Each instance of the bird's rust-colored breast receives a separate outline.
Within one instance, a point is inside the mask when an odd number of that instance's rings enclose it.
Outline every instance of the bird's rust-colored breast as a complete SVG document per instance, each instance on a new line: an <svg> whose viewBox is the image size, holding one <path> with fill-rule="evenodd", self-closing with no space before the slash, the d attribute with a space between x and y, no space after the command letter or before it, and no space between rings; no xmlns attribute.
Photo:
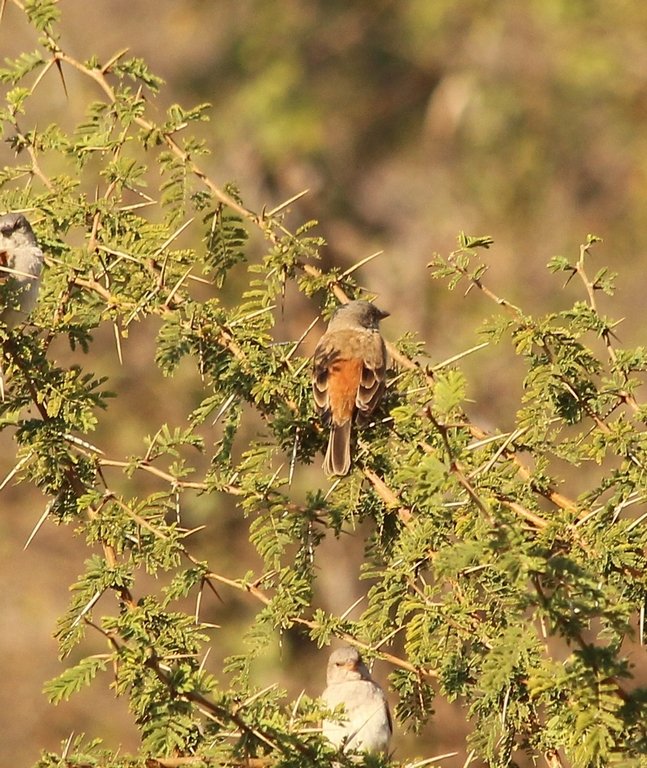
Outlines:
<svg viewBox="0 0 647 768"><path fill-rule="evenodd" d="M356 397L362 372L363 361L357 357L352 359L339 359L332 363L328 372L328 400L334 423L342 424L351 419L354 413Z"/></svg>

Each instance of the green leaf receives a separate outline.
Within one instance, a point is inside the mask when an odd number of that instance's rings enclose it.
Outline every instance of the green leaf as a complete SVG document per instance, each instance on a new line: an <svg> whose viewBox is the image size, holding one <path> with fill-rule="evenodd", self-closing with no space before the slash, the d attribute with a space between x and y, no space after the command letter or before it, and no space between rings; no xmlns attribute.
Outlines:
<svg viewBox="0 0 647 768"><path fill-rule="evenodd" d="M94 656L85 658L73 667L68 668L62 673L45 684L43 690L51 704L56 704L68 700L73 694L90 685L96 676L98 672L107 670L108 658Z"/></svg>
<svg viewBox="0 0 647 768"><path fill-rule="evenodd" d="M437 374L434 388L433 399L434 410L442 417L447 417L461 405L465 397L466 381L464 376L460 370L450 370Z"/></svg>

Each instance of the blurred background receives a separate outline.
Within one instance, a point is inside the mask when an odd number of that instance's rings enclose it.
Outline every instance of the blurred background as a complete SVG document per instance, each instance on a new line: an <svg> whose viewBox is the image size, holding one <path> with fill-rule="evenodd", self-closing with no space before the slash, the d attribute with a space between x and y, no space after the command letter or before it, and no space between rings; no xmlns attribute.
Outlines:
<svg viewBox="0 0 647 768"><path fill-rule="evenodd" d="M558 254L575 258L589 231L605 240L594 250L592 271L605 264L620 273L617 297L600 302L615 318L627 318L617 331L623 345L639 344L647 335L643 316L647 223L647 6L627 0L509 0L281 0L62 0L61 47L82 60L95 53L102 62L126 46L167 82L157 102L160 117L173 101L188 107L207 100L214 106L201 134L213 152L202 164L217 183L236 182L249 208L273 207L307 188L308 194L291 208L294 224L316 218L329 245L323 250L324 264L346 267L378 250L385 252L359 273L363 284L393 316L383 326L390 339L412 330L425 340L433 363L477 344L476 327L496 309L481 296L452 294L430 280L425 266L435 254L454 250L458 231L494 237L486 280L497 293L530 312L556 310L583 296L580 287L545 271L547 259ZM45 499L10 484L0 492L0 573L4 626L0 639L4 683L0 688L0 733L14 764L32 764L42 748L55 748L72 732L103 736L109 745L135 750L138 739L123 702L99 685L54 710L41 694L42 682L60 671L52 631L88 551L70 532L46 525L25 553L22 548L45 505ZM97 442L121 458L141 450L141 439L158 421L167 385L151 365L156 328L144 322L124 344L125 366L119 367L109 329L82 364L107 376L119 396L110 430L98 433ZM522 386L501 350L485 351L466 360L474 418L485 427L509 427ZM325 542L320 553L319 602L331 610L344 612L367 586L357 580L366 530L359 529L337 541ZM303 687L313 697L323 689L326 653L288 636L259 673L259 682L280 682L295 698ZM459 751L446 765L463 765L467 714L461 704L448 705L439 698L435 719L420 736L396 736L397 758ZM234 511L218 508L218 519L196 545L198 553L233 578L258 565L246 540L247 525ZM79 119L91 86L69 75L69 100L51 74L44 119L68 126ZM0 51L5 57L36 48L35 38L10 3L0 25ZM224 606L204 605L205 618L219 624L244 626L258 606L226 592ZM168 419L194 407L201 383L189 368L179 371ZM12 469L15 451L9 435L0 435L0 481ZM224 631L215 638L212 667L235 648L235 637ZM295 339L318 312L311 305L285 333ZM194 519L208 516L213 500L195 497ZM14 162L8 147L0 145L0 166ZM389 669L378 663L374 674L384 683ZM335 558L336 569L326 568L327 554Z"/></svg>

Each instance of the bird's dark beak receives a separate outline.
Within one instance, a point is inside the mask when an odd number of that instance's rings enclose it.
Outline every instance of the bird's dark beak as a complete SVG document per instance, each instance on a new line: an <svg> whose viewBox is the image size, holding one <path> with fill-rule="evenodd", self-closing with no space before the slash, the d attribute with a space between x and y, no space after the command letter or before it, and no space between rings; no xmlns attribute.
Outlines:
<svg viewBox="0 0 647 768"><path fill-rule="evenodd" d="M390 312L384 310L378 309L379 317L380 320L384 319L390 316Z"/></svg>

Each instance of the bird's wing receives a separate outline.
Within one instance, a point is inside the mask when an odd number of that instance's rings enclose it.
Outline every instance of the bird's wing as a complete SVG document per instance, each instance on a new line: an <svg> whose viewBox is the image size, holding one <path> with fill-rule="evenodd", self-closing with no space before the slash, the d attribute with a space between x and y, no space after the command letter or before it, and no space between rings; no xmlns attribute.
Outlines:
<svg viewBox="0 0 647 768"><path fill-rule="evenodd" d="M384 342L380 335L375 332L364 356L362 371L356 398L357 416L358 423L362 424L367 422L377 406L384 392L387 362L387 356Z"/></svg>
<svg viewBox="0 0 647 768"><path fill-rule="evenodd" d="M319 414L327 418L329 417L329 408L328 383L330 367L339 359L340 355L331 338L324 335L321 339L315 350L313 361L313 374L312 378L313 394L316 407Z"/></svg>
<svg viewBox="0 0 647 768"><path fill-rule="evenodd" d="M385 695L383 691L382 692L384 699L384 705L386 712L387 719L390 732L391 736L393 733L393 721L392 716L388 702Z"/></svg>

